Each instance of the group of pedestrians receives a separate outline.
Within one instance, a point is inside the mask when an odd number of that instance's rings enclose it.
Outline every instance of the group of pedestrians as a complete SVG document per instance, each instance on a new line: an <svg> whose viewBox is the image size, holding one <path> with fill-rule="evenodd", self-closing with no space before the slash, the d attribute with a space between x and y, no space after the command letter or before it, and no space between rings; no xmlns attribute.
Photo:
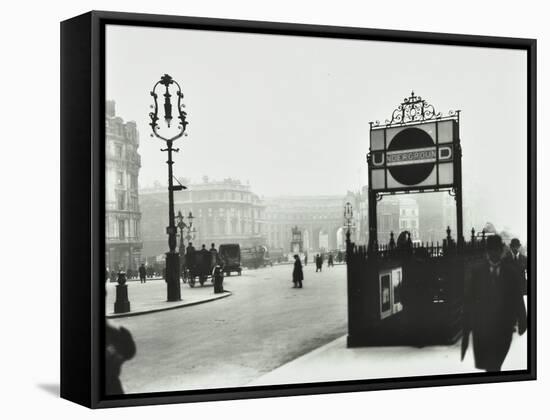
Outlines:
<svg viewBox="0 0 550 420"><path fill-rule="evenodd" d="M318 254L315 256L316 272L322 272L324 261L325 258L323 254ZM333 267L334 265L334 257L332 253L329 253L327 259L327 266L329 267Z"/></svg>
<svg viewBox="0 0 550 420"><path fill-rule="evenodd" d="M303 286L302 282L304 278L303 274L303 270L301 260L299 255L295 253L294 258L293 278L294 288L302 288ZM324 257L322 254L316 254L314 259L316 266L316 272L321 272L323 267ZM328 267L334 267L334 258L332 254L333 253L329 253L328 260ZM304 258L304 265L307 265L307 261L308 255L306 254Z"/></svg>

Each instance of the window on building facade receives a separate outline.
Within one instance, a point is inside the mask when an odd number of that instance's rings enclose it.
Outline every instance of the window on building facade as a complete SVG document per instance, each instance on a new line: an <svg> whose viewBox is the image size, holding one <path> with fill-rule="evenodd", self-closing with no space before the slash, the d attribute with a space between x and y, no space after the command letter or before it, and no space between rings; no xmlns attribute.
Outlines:
<svg viewBox="0 0 550 420"><path fill-rule="evenodd" d="M118 171L117 174L116 181L118 186L123 186L124 177L124 173L122 171Z"/></svg>
<svg viewBox="0 0 550 420"><path fill-rule="evenodd" d="M123 192L117 192L117 209L120 210L124 210L125 208L125 193Z"/></svg>
<svg viewBox="0 0 550 420"><path fill-rule="evenodd" d="M131 175L131 188L134 189L138 189L138 177L135 175Z"/></svg>
<svg viewBox="0 0 550 420"><path fill-rule="evenodd" d="M405 229L407 226L407 222L405 221L401 221L401 229Z"/></svg>
<svg viewBox="0 0 550 420"><path fill-rule="evenodd" d="M115 157L118 159L122 159L122 152L123 150L122 145L117 145L119 144L115 145Z"/></svg>
<svg viewBox="0 0 550 420"><path fill-rule="evenodd" d="M126 237L125 226L125 222L124 220L120 220L118 221L119 227L119 239L125 239Z"/></svg>

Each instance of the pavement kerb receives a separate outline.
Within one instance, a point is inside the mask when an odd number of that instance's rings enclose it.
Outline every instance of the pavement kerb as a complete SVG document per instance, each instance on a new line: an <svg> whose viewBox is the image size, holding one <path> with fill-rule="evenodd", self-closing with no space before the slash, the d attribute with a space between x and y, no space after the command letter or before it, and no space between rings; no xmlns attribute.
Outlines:
<svg viewBox="0 0 550 420"><path fill-rule="evenodd" d="M275 372L279 370L288 369L288 367L294 365L298 365L305 362L306 363L311 359L316 357L327 349L334 346L340 341L347 338L347 334L345 334L336 338L321 346L311 350L294 359L289 361L258 377L246 384L246 386L252 386L263 385L261 380L265 377L271 375Z"/></svg>
<svg viewBox="0 0 550 420"><path fill-rule="evenodd" d="M228 297L232 295L232 291L225 290L224 293L199 300L190 302L183 302L180 304L172 306L139 311L125 313L115 314L110 314L106 315L106 319L112 319L117 318L137 316L142 315L159 312L182 308L185 307L192 306L209 302L221 299Z"/></svg>

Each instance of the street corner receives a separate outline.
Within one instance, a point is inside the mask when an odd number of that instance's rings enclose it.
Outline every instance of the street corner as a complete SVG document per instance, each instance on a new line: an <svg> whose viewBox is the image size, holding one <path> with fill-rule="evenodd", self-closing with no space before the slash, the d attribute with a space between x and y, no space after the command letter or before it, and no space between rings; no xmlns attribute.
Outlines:
<svg viewBox="0 0 550 420"><path fill-rule="evenodd" d="M178 301L167 301L165 288L147 286L147 284L136 284L128 290L130 311L115 313L116 293L108 293L106 305L106 319L130 317L183 308L215 301L231 296L232 292L226 289L221 293L214 293L212 287L184 288L181 293L183 297Z"/></svg>

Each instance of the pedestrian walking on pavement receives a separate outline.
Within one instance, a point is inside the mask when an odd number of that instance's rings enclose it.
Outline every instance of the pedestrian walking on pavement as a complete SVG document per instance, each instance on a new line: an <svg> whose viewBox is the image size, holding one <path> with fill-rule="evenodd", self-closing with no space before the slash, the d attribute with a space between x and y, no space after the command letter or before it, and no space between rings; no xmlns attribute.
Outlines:
<svg viewBox="0 0 550 420"><path fill-rule="evenodd" d="M321 271L322 271L323 258L322 257L320 254L317 254L316 258L315 256L316 268L316 272Z"/></svg>
<svg viewBox="0 0 550 420"><path fill-rule="evenodd" d="M334 265L334 259L332 253L329 253L328 260L328 267L333 267Z"/></svg>
<svg viewBox="0 0 550 420"><path fill-rule="evenodd" d="M146 283L146 268L144 264L142 263L139 268L139 271L140 283Z"/></svg>
<svg viewBox="0 0 550 420"><path fill-rule="evenodd" d="M294 255L295 263L294 261L293 278L294 288L302 288L303 274L302 265L298 254Z"/></svg>
<svg viewBox="0 0 550 420"><path fill-rule="evenodd" d="M473 268L470 280L465 286L464 322L461 355L462 360L469 345L469 336L471 331L473 338L473 349L476 368L492 372L500 371L510 347L514 330L517 324L519 334L523 335L527 329L526 312L521 286L521 277L511 258L505 258L506 253L502 239L498 234L487 237L486 257L479 265Z"/></svg>

